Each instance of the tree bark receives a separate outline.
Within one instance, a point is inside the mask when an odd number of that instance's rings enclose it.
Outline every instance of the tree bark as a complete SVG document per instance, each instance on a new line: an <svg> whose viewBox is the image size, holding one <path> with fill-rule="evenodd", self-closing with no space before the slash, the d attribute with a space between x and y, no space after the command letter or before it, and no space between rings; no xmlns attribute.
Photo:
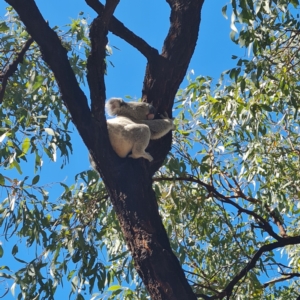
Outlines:
<svg viewBox="0 0 300 300"><path fill-rule="evenodd" d="M172 138L171 133L161 139L150 144L149 151L154 158L152 164L143 159L119 158L113 151L109 143L104 112L105 92L104 76L105 72L105 46L107 42L107 33L109 29L138 49L148 59L142 94L144 101L152 102L157 107L159 112L167 111L170 116L176 92L185 75L197 41L200 22L200 14L204 0L168 0L171 10L170 23L170 30L165 40L161 54L131 32L121 23L111 16L119 0L107 0L105 7L98 0L86 0L86 2L100 14L91 25L90 37L92 46L90 56L88 60L88 80L92 105L90 110L88 106L86 97L79 87L67 57L67 53L56 34L46 23L33 0L5 0L16 10L29 33L40 47L44 59L53 72L59 86L65 104L69 110L73 121L90 152L107 189L121 226L127 245L133 256L136 269L143 281L152 299L165 299L180 300L197 299L186 279L178 260L172 251L169 240L159 215L157 202L152 186L152 175L158 170L170 149Z"/></svg>

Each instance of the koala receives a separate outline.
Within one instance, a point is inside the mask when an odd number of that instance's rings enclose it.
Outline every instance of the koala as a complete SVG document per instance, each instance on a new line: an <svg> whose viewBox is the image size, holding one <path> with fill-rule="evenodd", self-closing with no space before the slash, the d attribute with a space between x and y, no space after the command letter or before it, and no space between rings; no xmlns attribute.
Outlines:
<svg viewBox="0 0 300 300"><path fill-rule="evenodd" d="M130 153L129 157L136 159L142 157L151 162L153 158L149 153L145 152L150 140L158 139L164 136L171 130L175 129L172 118L171 120L166 113L159 119L154 119L156 110L151 104L140 102L126 102L119 98L112 98L106 102L106 108L108 115L117 117L115 118L107 120L107 124L109 137L112 147L119 157L125 158Z"/></svg>

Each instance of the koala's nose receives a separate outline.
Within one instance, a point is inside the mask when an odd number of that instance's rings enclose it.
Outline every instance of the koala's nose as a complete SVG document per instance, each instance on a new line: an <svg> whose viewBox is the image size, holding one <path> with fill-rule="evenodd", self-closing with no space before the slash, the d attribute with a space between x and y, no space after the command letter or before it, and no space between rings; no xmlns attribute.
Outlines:
<svg viewBox="0 0 300 300"><path fill-rule="evenodd" d="M155 114L156 113L156 109L151 105L150 104L149 113L151 114Z"/></svg>

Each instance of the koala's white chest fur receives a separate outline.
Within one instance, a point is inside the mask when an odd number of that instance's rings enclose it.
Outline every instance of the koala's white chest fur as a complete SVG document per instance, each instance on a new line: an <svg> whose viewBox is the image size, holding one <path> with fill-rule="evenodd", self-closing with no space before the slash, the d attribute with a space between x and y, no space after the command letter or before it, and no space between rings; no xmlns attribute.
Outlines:
<svg viewBox="0 0 300 300"><path fill-rule="evenodd" d="M150 129L145 127L144 125L140 126L136 126L138 125L126 117L116 117L116 118L108 120L107 123L110 141L113 148L116 153L121 157L126 157L132 150L135 144L140 138L144 139L142 135L150 136ZM147 135L147 131L149 132Z"/></svg>

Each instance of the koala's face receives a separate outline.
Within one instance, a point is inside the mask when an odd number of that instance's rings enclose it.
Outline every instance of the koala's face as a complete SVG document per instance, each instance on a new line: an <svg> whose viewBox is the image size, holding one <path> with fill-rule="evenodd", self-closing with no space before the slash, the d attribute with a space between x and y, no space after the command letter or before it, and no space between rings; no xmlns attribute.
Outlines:
<svg viewBox="0 0 300 300"><path fill-rule="evenodd" d="M155 114L156 110L155 109L151 104L140 102L131 102L125 103L122 106L118 115L121 115L131 117L137 120L149 120L154 119Z"/></svg>
<svg viewBox="0 0 300 300"><path fill-rule="evenodd" d="M137 120L150 120L154 119L154 118L156 111L154 107L150 104L142 102L128 102L128 103L124 101L120 98L110 98L105 105L108 115L113 116L122 116L130 118Z"/></svg>

